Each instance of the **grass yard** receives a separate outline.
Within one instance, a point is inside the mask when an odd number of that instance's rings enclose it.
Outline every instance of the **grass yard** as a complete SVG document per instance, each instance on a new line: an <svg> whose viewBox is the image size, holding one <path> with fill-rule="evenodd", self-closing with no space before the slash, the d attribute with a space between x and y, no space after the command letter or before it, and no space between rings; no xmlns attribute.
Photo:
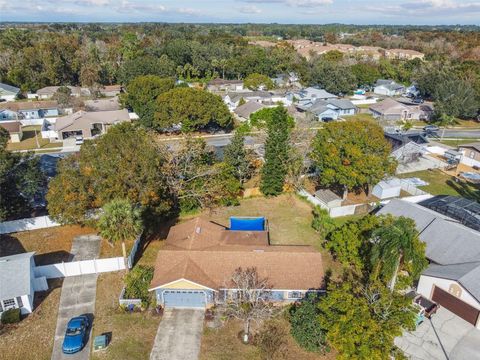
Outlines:
<svg viewBox="0 0 480 360"><path fill-rule="evenodd" d="M358 113L354 115L343 116L344 119L349 120L366 120L373 121L375 120L371 114L367 113Z"/></svg>
<svg viewBox="0 0 480 360"><path fill-rule="evenodd" d="M418 187L421 189L433 195L447 195L460 196L475 200L480 200L480 186L471 184L464 181L455 182L454 177L446 174L439 170L435 169L436 170L427 170L398 175L401 178L406 178L417 177L429 183L430 185Z"/></svg>
<svg viewBox="0 0 480 360"><path fill-rule="evenodd" d="M205 327L202 340L200 356L200 360L263 360L264 358L257 347L253 345L244 345L239 339L238 334L243 328L241 321L232 320L227 322L224 327L217 329L212 329ZM307 352L300 348L293 338L288 336L288 349L284 358L286 360L295 360L299 359L306 360L331 360L335 359L335 353L330 353L323 356L318 354ZM289 325L287 320L281 319L287 328Z"/></svg>
<svg viewBox="0 0 480 360"><path fill-rule="evenodd" d="M0 360L45 360L50 359L53 346L53 335L55 331L57 316L61 290L61 281L49 281L50 290L46 292L35 293L35 299L36 307L32 314L17 324L0 329Z"/></svg>
<svg viewBox="0 0 480 360"><path fill-rule="evenodd" d="M98 360L102 359L121 360L139 360L148 359L151 351L156 333L161 317L153 314L149 311L129 314L119 310L118 297L123 286L123 280L124 272L113 272L99 275L97 283L97 293L94 324L93 327L93 337L105 333L111 333L111 342L107 349L92 353L91 359Z"/></svg>
<svg viewBox="0 0 480 360"><path fill-rule="evenodd" d="M63 145L60 143L52 143L47 139L43 139L41 135L41 126L25 126L21 128L23 133L22 140L18 143L8 143L7 150L13 151L16 150L27 150L42 149L57 148ZM35 138L35 137L37 137L39 147Z"/></svg>
<svg viewBox="0 0 480 360"><path fill-rule="evenodd" d="M452 140L446 140L438 141L439 143L450 146L455 147L460 146L458 145L470 144L477 141L474 140L476 139L456 139Z"/></svg>
<svg viewBox="0 0 480 360"><path fill-rule="evenodd" d="M92 234L97 233L93 228L69 225L21 232L9 234L0 235L0 257L26 252L35 251L36 253L35 257L36 265L44 265L69 260L72 243L74 237L80 235Z"/></svg>

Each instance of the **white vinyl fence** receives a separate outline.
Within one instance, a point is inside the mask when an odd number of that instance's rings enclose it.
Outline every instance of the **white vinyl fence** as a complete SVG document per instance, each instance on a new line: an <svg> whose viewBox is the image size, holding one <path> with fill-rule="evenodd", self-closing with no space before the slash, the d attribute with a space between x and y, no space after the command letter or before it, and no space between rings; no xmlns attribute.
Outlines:
<svg viewBox="0 0 480 360"><path fill-rule="evenodd" d="M47 216L41 216L39 217L29 218L10 221L0 223L0 234L5 234L24 231L46 228L60 226L60 224L54 221Z"/></svg>
<svg viewBox="0 0 480 360"><path fill-rule="evenodd" d="M65 263L65 262L55 264L39 266L35 267L35 277L44 277L48 279L91 274L95 274L114 271L125 270L125 265L123 257L117 257L115 258L111 258L88 260L69 262Z"/></svg>
<svg viewBox="0 0 480 360"><path fill-rule="evenodd" d="M415 185L408 181L403 179L399 179L400 181L401 189L407 192L412 195L416 196L423 195L429 195L428 193L422 190L417 188Z"/></svg>

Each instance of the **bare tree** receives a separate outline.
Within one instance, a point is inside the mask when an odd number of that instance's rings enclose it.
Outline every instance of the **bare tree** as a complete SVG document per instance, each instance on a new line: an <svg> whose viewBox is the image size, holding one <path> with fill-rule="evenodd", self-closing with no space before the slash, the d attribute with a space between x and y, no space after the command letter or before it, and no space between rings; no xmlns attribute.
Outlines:
<svg viewBox="0 0 480 360"><path fill-rule="evenodd" d="M270 293L271 287L266 279L259 278L256 268L250 268L242 269L241 267L236 269L229 280L225 285L225 288L233 290L230 298L226 299L225 303L221 309L228 317L236 318L244 322L244 342L248 342L250 333L250 325L252 321L260 321L268 318L272 316L274 309L270 299Z"/></svg>

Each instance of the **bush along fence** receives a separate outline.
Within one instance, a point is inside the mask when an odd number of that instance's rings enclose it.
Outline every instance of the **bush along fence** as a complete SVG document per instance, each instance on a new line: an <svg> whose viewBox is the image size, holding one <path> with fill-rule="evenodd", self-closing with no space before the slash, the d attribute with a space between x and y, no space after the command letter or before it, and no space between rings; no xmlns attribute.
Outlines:
<svg viewBox="0 0 480 360"><path fill-rule="evenodd" d="M129 306L137 307L141 307L142 303L142 300L140 299L125 299L125 291L126 291L125 287L124 287L121 292L119 298L119 302L120 306L125 307L131 307Z"/></svg>

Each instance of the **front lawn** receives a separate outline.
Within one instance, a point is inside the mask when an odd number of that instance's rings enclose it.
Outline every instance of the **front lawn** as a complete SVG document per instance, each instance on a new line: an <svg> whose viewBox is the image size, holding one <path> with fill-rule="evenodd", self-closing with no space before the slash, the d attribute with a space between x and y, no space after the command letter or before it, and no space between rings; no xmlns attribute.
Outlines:
<svg viewBox="0 0 480 360"><path fill-rule="evenodd" d="M55 331L60 297L62 280L49 280L49 291L35 293L34 307L34 312L19 323L2 328L0 327L0 359L5 360L46 360L51 358Z"/></svg>
<svg viewBox="0 0 480 360"><path fill-rule="evenodd" d="M202 338L200 360L263 360L264 358L257 347L253 345L244 345L240 340L238 335L243 328L243 324L239 321L235 320L230 320L222 327L218 329L211 329L205 326ZM288 360L295 360L299 359L306 360L332 360L336 358L333 352L322 356L322 355L308 352L299 347L292 337L288 335L288 349L283 359ZM288 321L282 318L282 321L286 327L289 327Z"/></svg>
<svg viewBox="0 0 480 360"><path fill-rule="evenodd" d="M153 315L151 311L127 313L119 308L118 298L124 283L124 273L123 271L100 274L97 281L97 293L93 327L93 337L106 333L111 333L111 342L107 349L92 353L92 359L98 360L102 359L123 360L148 359L153 345L154 340L161 317L157 315Z"/></svg>
<svg viewBox="0 0 480 360"><path fill-rule="evenodd" d="M371 114L367 113L358 113L354 115L346 115L342 117L346 120L362 120L375 121L374 117Z"/></svg>
<svg viewBox="0 0 480 360"><path fill-rule="evenodd" d="M468 183L464 181L456 182L454 177L448 175L437 169L433 170L427 170L398 175L401 178L406 178L417 177L429 183L429 185L419 187L419 189L423 190L433 195L446 195L459 196L475 200L480 200L480 186Z"/></svg>

